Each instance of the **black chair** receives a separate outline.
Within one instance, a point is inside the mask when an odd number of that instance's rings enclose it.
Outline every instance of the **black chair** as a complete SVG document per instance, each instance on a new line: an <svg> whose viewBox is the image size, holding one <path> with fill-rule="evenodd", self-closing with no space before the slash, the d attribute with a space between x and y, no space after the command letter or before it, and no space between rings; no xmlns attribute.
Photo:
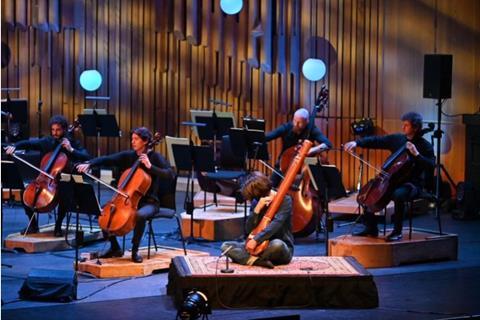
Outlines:
<svg viewBox="0 0 480 320"><path fill-rule="evenodd" d="M160 203L160 207L157 213L151 218L147 219L148 231L148 250L147 259L150 259L150 249L152 238L155 246L155 251L159 250L158 249L153 228L152 223L154 219L170 219L175 218L177 222L181 237L184 254L187 255L185 241L182 230L180 214L176 212L176 202L175 198L177 181L177 175L175 175L175 178L165 186L160 186L159 190L165 190L166 187L168 191L159 196Z"/></svg>
<svg viewBox="0 0 480 320"><path fill-rule="evenodd" d="M437 203L435 195L428 191L424 189L423 188L417 195L406 202L406 208L407 214L409 221L409 239L410 241L412 237L413 223L413 208L414 202L419 200L423 200L427 201L432 204L437 205ZM384 228L383 232L385 236L386 234L387 216L387 208L385 208L384 211Z"/></svg>
<svg viewBox="0 0 480 320"><path fill-rule="evenodd" d="M235 197L235 212L237 208L237 204L241 198L239 197L238 193L240 189L240 179L246 175L247 173L245 169L245 159L238 157L233 153L229 135L227 135L222 137L220 156L220 169L209 172L196 172L197 179L200 187L204 193L204 212L206 209L206 193L208 192L213 193L215 205L218 205L217 198L217 194L221 194L226 196ZM213 159L212 160L212 168L214 168Z"/></svg>

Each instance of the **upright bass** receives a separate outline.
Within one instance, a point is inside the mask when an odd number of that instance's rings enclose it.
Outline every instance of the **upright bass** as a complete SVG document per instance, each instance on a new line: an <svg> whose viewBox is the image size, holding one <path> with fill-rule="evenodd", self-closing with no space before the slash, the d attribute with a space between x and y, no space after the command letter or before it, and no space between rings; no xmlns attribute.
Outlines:
<svg viewBox="0 0 480 320"><path fill-rule="evenodd" d="M271 202L265 214L258 225L255 227L249 235L247 239L252 239L267 227L273 219L284 199L296 177L297 173L301 168L308 153L313 144L310 140L304 140L303 144L294 158L291 163L291 165L286 173L284 178L279 187L277 193ZM252 255L257 256L259 255L268 247L269 241L267 240L259 244L255 249Z"/></svg>
<svg viewBox="0 0 480 320"><path fill-rule="evenodd" d="M318 196L311 190L310 177L305 171L306 167L301 167L301 173L295 182L297 187L296 190L290 190L289 193L292 198L292 205L293 209L292 218L292 231L295 236L309 236L315 229L317 220L316 215L320 210L319 205L319 201L314 201L314 198ZM325 108L328 104L328 89L323 85L310 113L309 123L307 129L308 134L309 136L314 127L314 123L316 114ZM292 146L283 152L280 159L280 170L285 173L289 168L297 152L297 146Z"/></svg>

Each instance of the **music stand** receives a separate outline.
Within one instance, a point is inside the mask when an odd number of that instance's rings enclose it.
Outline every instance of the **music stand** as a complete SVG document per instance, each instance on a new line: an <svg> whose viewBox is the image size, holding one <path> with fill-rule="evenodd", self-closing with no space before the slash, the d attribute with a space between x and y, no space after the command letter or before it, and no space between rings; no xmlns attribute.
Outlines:
<svg viewBox="0 0 480 320"><path fill-rule="evenodd" d="M68 238L68 221L67 223L67 227L65 235L65 240L70 247L75 247L75 271L78 271L78 264L79 248L83 241L84 232L79 230L79 214L81 213L91 215L99 216L101 211L98 199L96 198L94 190L91 184L83 182L82 176L66 174L62 174L59 183L59 201L66 211L72 213L76 213L75 241L75 245L69 243Z"/></svg>
<svg viewBox="0 0 480 320"><path fill-rule="evenodd" d="M215 108L211 111L205 111L191 110L192 119L194 123L202 123L206 125L199 127L195 127L198 137L202 140L213 140L214 150L214 161L216 161L216 151L217 139L221 139L224 135L228 134L228 130L233 127L235 127L233 113L229 112L222 112L216 113Z"/></svg>
<svg viewBox="0 0 480 320"><path fill-rule="evenodd" d="M333 232L333 220L330 215L328 207L330 199L338 197L346 196L345 190L341 182L341 178L340 173L336 167L332 165L323 165L318 163L316 164L310 164L307 166L312 184L315 190L319 191L323 212L325 216L325 240L326 256L329 253L328 248L329 232ZM317 212L317 229L320 222L320 216ZM318 235L318 228L317 230L317 237ZM338 180L340 177L340 183Z"/></svg>
<svg viewBox="0 0 480 320"><path fill-rule="evenodd" d="M8 92L7 93L7 99L3 100L2 98L1 106L1 110L10 116L2 117L2 123L5 117L6 122L5 131L5 139L7 143L24 139L28 139L29 135L28 120L28 101L25 99L10 99ZM18 126L18 131L16 134L12 134L13 129L12 125Z"/></svg>
<svg viewBox="0 0 480 320"><path fill-rule="evenodd" d="M257 119L249 117L244 117L243 120L243 127L247 129L252 129L256 130L265 131L265 120L263 119Z"/></svg>
<svg viewBox="0 0 480 320"><path fill-rule="evenodd" d="M233 148L233 152L236 156L251 160L269 160L269 156L267 146L265 142L265 132L260 130L253 129L239 128L230 128L229 133L231 144L236 147ZM251 172L251 166L249 162L248 171Z"/></svg>
<svg viewBox="0 0 480 320"><path fill-rule="evenodd" d="M95 141L97 152L97 157L100 157L99 137L120 137L120 130L118 124L116 120L115 115L111 114L106 114L106 109L85 109L83 114L78 115L78 121L80 122L84 136L87 137L95 137ZM100 184L97 184L97 190L98 198L100 198Z"/></svg>

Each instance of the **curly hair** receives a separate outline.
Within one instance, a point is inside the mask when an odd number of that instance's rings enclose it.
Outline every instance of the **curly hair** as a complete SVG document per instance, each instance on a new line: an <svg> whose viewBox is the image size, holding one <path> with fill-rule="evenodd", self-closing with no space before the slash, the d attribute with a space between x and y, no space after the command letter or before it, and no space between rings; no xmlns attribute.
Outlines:
<svg viewBox="0 0 480 320"><path fill-rule="evenodd" d="M143 141L150 142L152 141L153 136L149 129L145 127L140 127L133 129L130 133L130 137L134 134L135 134L140 137Z"/></svg>
<svg viewBox="0 0 480 320"><path fill-rule="evenodd" d="M65 132L68 128L68 122L66 118L62 115L53 115L49 121L49 128L50 126L50 129L53 124L57 124L61 126Z"/></svg>
<svg viewBox="0 0 480 320"><path fill-rule="evenodd" d="M423 123L423 118L419 113L415 112L408 112L404 114L403 114L401 118L402 121L409 121L414 128L418 131L418 130L422 129Z"/></svg>
<svg viewBox="0 0 480 320"><path fill-rule="evenodd" d="M245 181L242 186L241 192L244 198L250 201L253 199L258 199L266 196L269 194L272 187L272 184L269 178L262 173L257 171L250 174Z"/></svg>

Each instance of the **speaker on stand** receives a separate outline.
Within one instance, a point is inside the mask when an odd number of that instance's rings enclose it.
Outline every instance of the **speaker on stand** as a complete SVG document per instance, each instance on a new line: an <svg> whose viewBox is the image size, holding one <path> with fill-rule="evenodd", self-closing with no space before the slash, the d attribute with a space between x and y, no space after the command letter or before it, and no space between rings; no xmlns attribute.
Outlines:
<svg viewBox="0 0 480 320"><path fill-rule="evenodd" d="M451 98L452 72L453 56L448 54L426 54L424 57L424 71L423 94L423 98L436 99L437 101L437 128L432 136L437 139L436 152L436 188L435 192L436 206L436 217L438 221L439 233L442 234L442 229L440 213L440 203L441 171L441 141L443 133L441 129L442 103L442 99L446 99Z"/></svg>

